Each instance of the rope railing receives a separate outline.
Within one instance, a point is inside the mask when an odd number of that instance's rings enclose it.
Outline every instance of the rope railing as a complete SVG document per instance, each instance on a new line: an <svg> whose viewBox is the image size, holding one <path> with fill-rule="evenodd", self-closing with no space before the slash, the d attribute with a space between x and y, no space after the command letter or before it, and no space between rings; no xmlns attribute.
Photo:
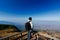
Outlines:
<svg viewBox="0 0 60 40"><path fill-rule="evenodd" d="M15 34L11 34L11 35L0 38L0 40L7 40L8 39L9 40L9 38L18 34L19 33L13 33Z"/></svg>
<svg viewBox="0 0 60 40"><path fill-rule="evenodd" d="M13 40L18 40L16 39L22 40L27 39L27 36L28 32L17 32L19 33L15 33L4 37L0 38L0 40L11 40L11 38L12 37L13 39L12 40L15 39ZM16 36L17 35L19 35L19 37L16 37ZM14 39L13 36L14 37L15 36L15 37Z"/></svg>
<svg viewBox="0 0 60 40"><path fill-rule="evenodd" d="M23 36L27 35L27 32L21 32L19 33L15 33L4 37L0 38L0 40L9 40L11 39L9 38L14 36L19 35L20 40L22 36L23 38Z"/></svg>

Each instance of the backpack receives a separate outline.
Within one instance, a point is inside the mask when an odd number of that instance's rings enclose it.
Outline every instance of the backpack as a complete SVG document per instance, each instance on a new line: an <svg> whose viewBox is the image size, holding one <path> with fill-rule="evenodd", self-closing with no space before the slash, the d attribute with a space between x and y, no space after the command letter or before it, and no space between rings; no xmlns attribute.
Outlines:
<svg viewBox="0 0 60 40"><path fill-rule="evenodd" d="M31 27L30 22L26 22L28 23L25 23L25 27L27 31L31 30Z"/></svg>

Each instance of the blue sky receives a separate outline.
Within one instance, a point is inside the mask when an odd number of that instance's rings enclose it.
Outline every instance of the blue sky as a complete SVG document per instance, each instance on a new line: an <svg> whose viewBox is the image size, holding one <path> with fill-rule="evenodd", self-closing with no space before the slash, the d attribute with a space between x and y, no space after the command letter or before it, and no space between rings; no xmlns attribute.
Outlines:
<svg viewBox="0 0 60 40"><path fill-rule="evenodd" d="M35 19L38 20L57 20L55 21L60 20L60 0L0 0L0 20L14 20L12 21L17 20L19 20L26 19L31 16L31 18L32 16L35 21Z"/></svg>

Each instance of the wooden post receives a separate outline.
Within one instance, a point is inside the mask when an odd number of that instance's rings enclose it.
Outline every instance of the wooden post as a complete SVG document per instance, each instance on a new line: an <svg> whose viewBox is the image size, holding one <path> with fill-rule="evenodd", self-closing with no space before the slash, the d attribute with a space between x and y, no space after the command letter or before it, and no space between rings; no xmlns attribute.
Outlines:
<svg viewBox="0 0 60 40"><path fill-rule="evenodd" d="M22 33L21 31L21 36L20 40L22 40Z"/></svg>

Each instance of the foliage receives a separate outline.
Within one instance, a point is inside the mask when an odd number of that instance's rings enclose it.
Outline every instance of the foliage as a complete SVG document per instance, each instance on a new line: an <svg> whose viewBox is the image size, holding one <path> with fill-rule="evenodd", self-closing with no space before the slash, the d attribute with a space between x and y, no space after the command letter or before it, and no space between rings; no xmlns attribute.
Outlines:
<svg viewBox="0 0 60 40"><path fill-rule="evenodd" d="M9 29L14 29L13 25L1 24L0 25L0 30Z"/></svg>

